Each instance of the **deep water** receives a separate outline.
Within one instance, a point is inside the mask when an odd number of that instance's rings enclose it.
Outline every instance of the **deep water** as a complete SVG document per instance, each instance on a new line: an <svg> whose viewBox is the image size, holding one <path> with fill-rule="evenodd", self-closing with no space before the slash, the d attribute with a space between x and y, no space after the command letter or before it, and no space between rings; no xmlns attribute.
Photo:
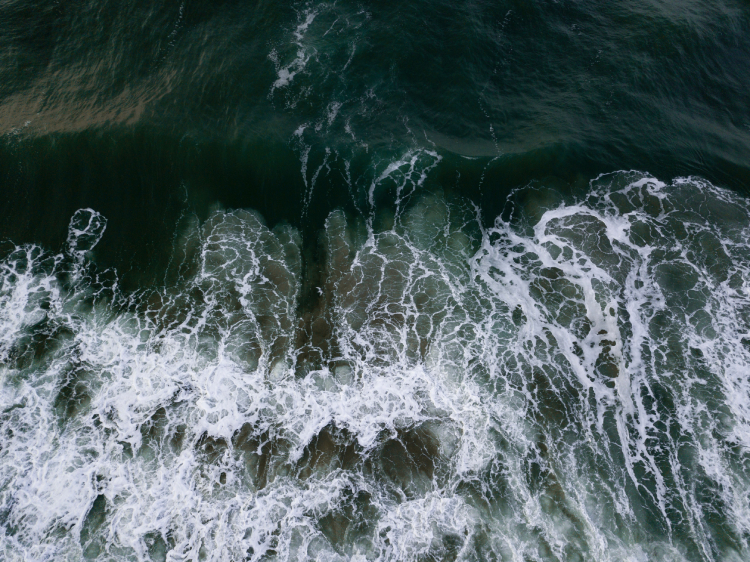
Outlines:
<svg viewBox="0 0 750 562"><path fill-rule="evenodd" d="M268 2L7 1L0 8L0 560L505 561L750 561L750 5L743 0L669 1Z"/></svg>

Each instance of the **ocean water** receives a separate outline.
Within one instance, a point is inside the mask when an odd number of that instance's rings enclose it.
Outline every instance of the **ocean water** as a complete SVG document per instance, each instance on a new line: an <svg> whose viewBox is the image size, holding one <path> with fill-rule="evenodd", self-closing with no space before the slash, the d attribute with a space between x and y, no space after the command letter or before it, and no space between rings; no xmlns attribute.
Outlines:
<svg viewBox="0 0 750 562"><path fill-rule="evenodd" d="M744 0L587 2L562 0L361 2L33 1L0 1L0 555L2 561L630 561L750 561L750 6Z"/></svg>

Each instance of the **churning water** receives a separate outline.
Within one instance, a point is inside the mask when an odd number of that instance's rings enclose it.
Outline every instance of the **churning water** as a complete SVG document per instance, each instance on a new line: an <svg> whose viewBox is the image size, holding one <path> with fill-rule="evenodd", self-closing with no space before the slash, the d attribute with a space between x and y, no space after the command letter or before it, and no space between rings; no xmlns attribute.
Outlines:
<svg viewBox="0 0 750 562"><path fill-rule="evenodd" d="M518 191L491 228L483 228L472 206L427 195L391 217L390 227L378 229L333 210L323 229L325 256L313 305L300 307L302 239L291 226L269 229L257 212L216 210L204 223L186 225L176 242L165 286L125 295L114 274L95 270L86 257L106 232L106 218L87 208L72 216L65 246L57 254L33 245L16 246L2 262L0 333L2 440L0 471L6 559L395 560L741 560L749 554L750 348L750 204L740 197L692 177L665 183L636 172L597 177L583 199L560 204L538 192L535 206L520 206Z"/></svg>
<svg viewBox="0 0 750 562"><path fill-rule="evenodd" d="M750 11L747 1L408 0L272 1L0 0L0 561L625 562L736 562L750 560Z"/></svg>

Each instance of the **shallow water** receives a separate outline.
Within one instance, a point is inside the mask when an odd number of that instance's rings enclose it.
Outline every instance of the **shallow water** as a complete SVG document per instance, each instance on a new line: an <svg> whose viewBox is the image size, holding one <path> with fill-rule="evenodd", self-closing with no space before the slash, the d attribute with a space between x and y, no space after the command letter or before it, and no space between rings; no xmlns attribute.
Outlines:
<svg viewBox="0 0 750 562"><path fill-rule="evenodd" d="M9 560L630 561L736 561L750 559L750 99L750 12L744 2L604 2L314 2L0 3L0 213L0 558Z"/></svg>

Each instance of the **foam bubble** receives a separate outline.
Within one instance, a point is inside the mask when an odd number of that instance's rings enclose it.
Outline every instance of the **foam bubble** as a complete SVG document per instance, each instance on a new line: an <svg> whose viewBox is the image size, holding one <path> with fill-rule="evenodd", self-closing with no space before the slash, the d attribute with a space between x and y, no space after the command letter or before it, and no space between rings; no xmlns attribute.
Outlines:
<svg viewBox="0 0 750 562"><path fill-rule="evenodd" d="M67 249L81 260L86 252L91 251L98 244L105 232L107 223L106 219L99 213L91 209L80 209L75 213L71 219L68 230Z"/></svg>

